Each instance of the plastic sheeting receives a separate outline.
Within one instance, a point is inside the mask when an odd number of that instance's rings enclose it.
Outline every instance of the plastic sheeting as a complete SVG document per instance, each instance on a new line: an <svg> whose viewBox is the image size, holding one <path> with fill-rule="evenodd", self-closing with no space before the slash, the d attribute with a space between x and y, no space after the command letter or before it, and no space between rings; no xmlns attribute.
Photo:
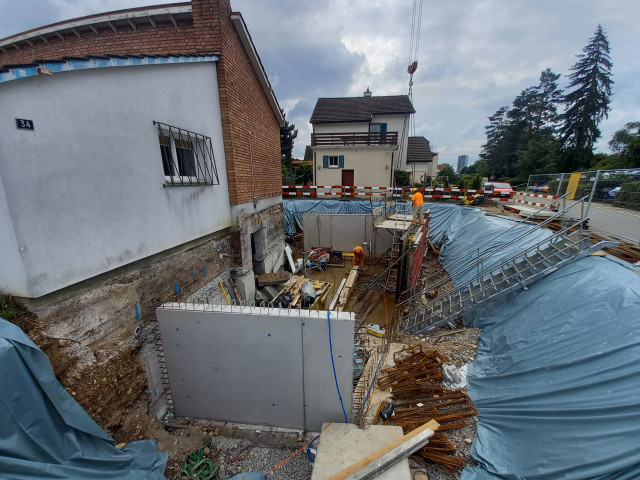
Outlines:
<svg viewBox="0 0 640 480"><path fill-rule="evenodd" d="M608 257L591 256L562 268L488 312L472 315L468 320L471 326L483 329L476 359L468 368L468 391L478 411L477 438L471 451L479 466L465 468L460 480L625 479L640 478L640 376L640 276L637 267ZM436 244L443 243L440 261L450 274L476 259L478 246L482 252L496 252L497 260L514 255L552 234L545 230L536 230L530 238L505 248L504 244L532 226L519 224L505 238L483 245L496 234L515 225L512 220L484 215L481 211L450 205L431 204L430 238ZM465 281L472 274L452 275L454 283Z"/></svg>
<svg viewBox="0 0 640 480"><path fill-rule="evenodd" d="M450 275L455 286L467 281L477 275L476 269L458 273L464 267L474 262L479 257L490 256L482 263L485 270L499 264L502 259L509 258L523 252L537 243L553 235L549 229L538 228L534 225L506 217L490 216L478 209L448 204L425 204L425 209L431 209L431 218L429 225L429 239L436 245L441 245L440 261L443 267ZM507 246L511 242L527 232L532 232L525 237Z"/></svg>
<svg viewBox="0 0 640 480"><path fill-rule="evenodd" d="M313 200L283 200L284 218L284 230L286 235L294 235L296 232L296 224L302 230L303 226L302 213L324 213L347 214L366 214L371 213L372 203L368 201ZM379 206L383 202L373 202L373 207Z"/></svg>
<svg viewBox="0 0 640 480"><path fill-rule="evenodd" d="M640 275L630 266L602 257L587 257L554 273L489 314L480 315L473 320L472 326L483 328L477 358L468 369L469 393L479 411L478 434L472 452L480 467L464 469L461 480L516 479L640 479L640 337Z"/></svg>
<svg viewBox="0 0 640 480"><path fill-rule="evenodd" d="M122 449L115 448L115 441L97 425L94 421L57 381L47 356L16 326L0 317L0 477L7 479L33 480L48 478L83 479L163 479L168 454L157 451L155 440L145 440L130 443Z"/></svg>

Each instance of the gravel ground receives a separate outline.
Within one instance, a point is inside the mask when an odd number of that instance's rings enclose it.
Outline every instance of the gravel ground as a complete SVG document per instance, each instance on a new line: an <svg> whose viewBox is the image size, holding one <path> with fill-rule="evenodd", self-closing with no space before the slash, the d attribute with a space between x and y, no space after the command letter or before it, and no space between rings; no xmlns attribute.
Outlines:
<svg viewBox="0 0 640 480"><path fill-rule="evenodd" d="M297 450L280 447L259 445L249 441L223 437L213 437L211 445L211 453L209 457L215 461L220 467L220 477L226 479L244 472L267 472L292 455ZM309 460L304 450L273 472L267 475L268 480L302 479L310 479L313 465Z"/></svg>

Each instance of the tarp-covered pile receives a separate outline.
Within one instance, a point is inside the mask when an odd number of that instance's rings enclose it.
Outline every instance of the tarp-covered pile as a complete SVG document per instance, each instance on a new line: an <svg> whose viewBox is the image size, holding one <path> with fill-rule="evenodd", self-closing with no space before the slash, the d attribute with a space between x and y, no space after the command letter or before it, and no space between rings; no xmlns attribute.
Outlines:
<svg viewBox="0 0 640 480"><path fill-rule="evenodd" d="M4 479L36 480L48 478L81 479L163 479L168 454L157 451L155 440L144 440L131 443L117 450L114 439L104 432L60 384L56 379L48 358L18 327L0 318L0 477Z"/></svg>
<svg viewBox="0 0 640 480"><path fill-rule="evenodd" d="M461 480L624 479L640 479L640 270L629 264L606 256L591 256L560 269L489 312L473 315L469 326L483 328L477 358L468 368L468 391L479 413L477 436L472 452L480 465L463 470ZM512 227L513 221L483 215L480 211L449 205L428 205L431 209L430 238L435 244L444 243L440 261L450 274L476 259L478 248L500 231ZM481 251L496 251L499 258L514 255L551 234L543 230L536 230L530 238L504 249L505 242L532 226L521 224L508 233L508 237L481 247ZM466 281L466 275L453 275L454 284Z"/></svg>

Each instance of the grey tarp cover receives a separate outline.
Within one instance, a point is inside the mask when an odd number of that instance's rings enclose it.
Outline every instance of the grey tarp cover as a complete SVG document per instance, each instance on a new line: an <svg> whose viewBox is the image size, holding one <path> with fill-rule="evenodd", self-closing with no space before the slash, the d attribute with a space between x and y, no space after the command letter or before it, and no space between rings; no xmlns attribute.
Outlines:
<svg viewBox="0 0 640 480"><path fill-rule="evenodd" d="M323 213L346 214L366 214L371 212L372 203L368 201L351 201L329 200L283 200L284 220L284 230L286 235L294 235L296 232L296 223L300 229L303 229L303 222L302 217L303 213ZM374 207L380 206L381 202L373 202Z"/></svg>
<svg viewBox="0 0 640 480"><path fill-rule="evenodd" d="M606 257L593 256L585 258L550 275L489 312L474 315L468 320L471 326L483 329L476 359L468 368L468 392L478 410L477 437L471 453L478 461L478 467L464 469L460 480L528 479L640 479L640 276L637 268L627 263ZM478 210L448 205L429 205L432 211L430 239L437 244L444 240L441 261L445 269L457 270L475 258L474 249L483 244L497 232L513 225L512 221L484 215ZM535 231L533 241L519 242L503 252L503 241L483 247L497 252L501 256L512 256L550 233ZM454 276L454 284L469 279L467 274ZM531 227L521 224L517 230Z"/></svg>
<svg viewBox="0 0 640 480"><path fill-rule="evenodd" d="M456 273L464 267L474 261L479 256L491 256L482 263L485 269L489 268L500 263L502 259L510 258L552 235L550 230L542 228L510 218L486 215L479 209L443 204L425 204L425 208L430 209L429 238L435 245L441 245L440 263L451 276L455 285L469 280L476 275L476 270L472 269L466 272ZM533 229L532 233L512 244L507 244Z"/></svg>
<svg viewBox="0 0 640 480"><path fill-rule="evenodd" d="M54 478L63 479L163 479L168 454L157 451L155 440L145 440L130 443L122 449L115 448L115 440L101 429L57 380L47 356L16 326L0 317L0 478L24 480Z"/></svg>

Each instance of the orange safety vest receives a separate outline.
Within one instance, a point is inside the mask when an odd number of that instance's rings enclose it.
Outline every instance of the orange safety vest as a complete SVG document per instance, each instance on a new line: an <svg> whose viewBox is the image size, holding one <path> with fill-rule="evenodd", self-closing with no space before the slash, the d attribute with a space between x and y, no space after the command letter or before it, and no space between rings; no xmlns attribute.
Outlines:
<svg viewBox="0 0 640 480"><path fill-rule="evenodd" d="M363 255L363 249L359 246L358 246L354 248L354 255Z"/></svg>
<svg viewBox="0 0 640 480"><path fill-rule="evenodd" d="M419 205L423 205L424 204L423 200L423 196L418 190L412 197L412 202L414 207Z"/></svg>

